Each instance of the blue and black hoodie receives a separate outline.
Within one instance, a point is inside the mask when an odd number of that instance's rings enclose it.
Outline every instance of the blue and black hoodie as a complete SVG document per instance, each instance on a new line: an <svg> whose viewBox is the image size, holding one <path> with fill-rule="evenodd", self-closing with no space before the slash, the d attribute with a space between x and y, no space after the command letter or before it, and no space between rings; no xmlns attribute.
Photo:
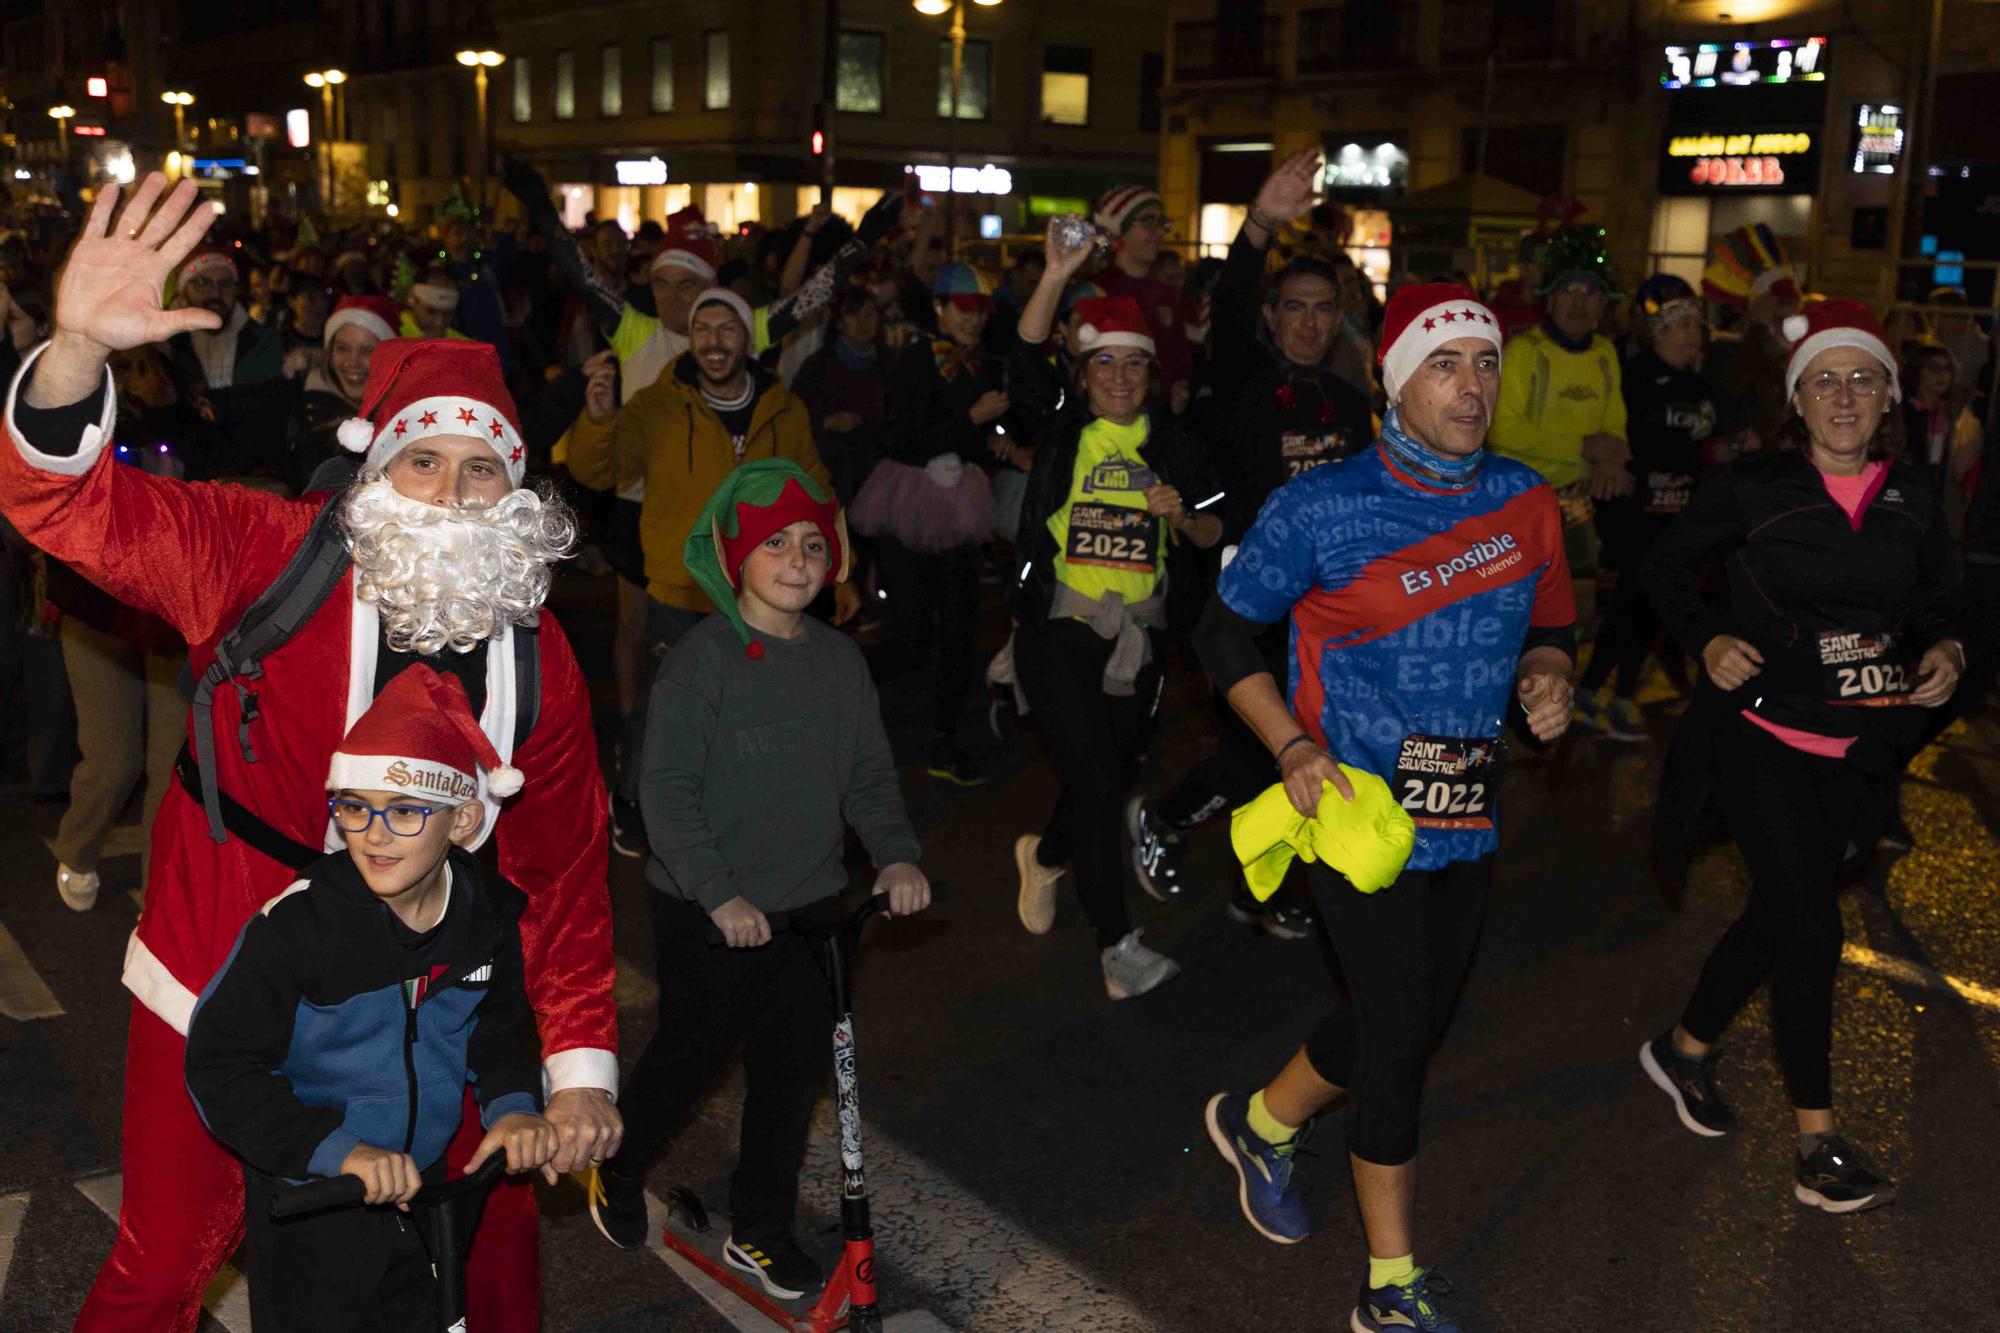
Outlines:
<svg viewBox="0 0 2000 1333"><path fill-rule="evenodd" d="M285 1179L337 1175L347 1154L359 1144L408 1153L422 1171L439 1161L461 1122L466 1084L472 1085L485 1127L506 1114L539 1110L539 1050L524 989L518 921L526 900L519 890L454 847L447 860L447 902L437 926L414 932L371 892L346 850L308 865L299 882L269 903L245 926L227 961L205 988L190 1023L185 1068L190 1095L209 1129L256 1171Z"/></svg>

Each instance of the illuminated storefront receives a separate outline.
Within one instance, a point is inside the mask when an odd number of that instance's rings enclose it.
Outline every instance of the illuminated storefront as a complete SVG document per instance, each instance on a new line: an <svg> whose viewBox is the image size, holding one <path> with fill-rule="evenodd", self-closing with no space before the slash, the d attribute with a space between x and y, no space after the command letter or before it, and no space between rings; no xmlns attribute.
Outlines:
<svg viewBox="0 0 2000 1333"><path fill-rule="evenodd" d="M1658 81L1669 100L1669 116L1657 163L1658 198L1650 238L1651 266L1698 284L1714 237L1744 225L1762 223L1786 241L1797 263L1809 257L1825 154L1826 90L1831 55L1826 38L1806 37L1679 45L1664 47Z"/></svg>

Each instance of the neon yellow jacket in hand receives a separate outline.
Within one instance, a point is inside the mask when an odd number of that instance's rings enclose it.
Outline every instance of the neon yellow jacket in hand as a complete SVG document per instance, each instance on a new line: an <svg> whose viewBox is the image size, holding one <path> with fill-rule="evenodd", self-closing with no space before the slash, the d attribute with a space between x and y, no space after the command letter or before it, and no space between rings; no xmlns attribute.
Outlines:
<svg viewBox="0 0 2000 1333"><path fill-rule="evenodd" d="M1294 858L1321 862L1345 876L1360 892L1373 893L1391 884L1401 873L1413 847L1415 831L1411 816L1398 804L1386 782L1375 775L1341 763L1340 768L1354 789L1356 799L1347 802L1328 781L1323 784L1317 817L1308 819L1295 810L1282 784L1274 784L1231 815L1231 842L1256 900L1267 901L1279 887Z"/></svg>

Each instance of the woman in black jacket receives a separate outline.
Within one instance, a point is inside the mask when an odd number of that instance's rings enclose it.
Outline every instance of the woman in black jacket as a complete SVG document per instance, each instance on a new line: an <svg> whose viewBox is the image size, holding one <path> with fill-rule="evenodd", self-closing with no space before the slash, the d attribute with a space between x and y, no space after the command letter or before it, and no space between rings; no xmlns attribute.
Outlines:
<svg viewBox="0 0 2000 1333"><path fill-rule="evenodd" d="M1770 981L1773 1037L1798 1127L1795 1198L1831 1213L1858 1212L1893 1200L1895 1186L1865 1165L1837 1134L1831 1095L1832 996L1844 931L1835 893L1848 848L1872 849L1893 812L1894 775L1932 710L1949 700L1966 662L1947 613L1958 573L1937 495L1919 469L1898 458L1902 435L1895 362L1865 304L1834 300L1787 321L1794 346L1784 385L1791 408L1773 449L1708 479L1647 559L1641 576L1662 620L1689 653L1701 655L1710 681L1682 726L1709 726L1716 794L1752 877L1748 905L1711 952L1678 1025L1641 1047L1640 1062L1692 1132L1712 1137L1727 1133L1735 1119L1714 1089L1712 1047L1752 992ZM1713 556L1726 563L1727 596L1719 607L1705 603L1696 586L1699 569Z"/></svg>
<svg viewBox="0 0 2000 1333"><path fill-rule="evenodd" d="M1023 565L1013 596L1017 627L1014 649L1017 676L1051 750L1063 787L1043 833L1016 840L1020 917L1030 933L1045 934L1053 925L1056 883L1066 860L1074 870L1081 901L1094 929L1107 991L1114 1000L1143 994L1177 974L1177 964L1145 946L1127 916L1119 813L1157 705L1168 543L1186 540L1205 550L1221 541L1224 523L1208 507L1223 498L1197 441L1161 406L1153 344L1142 313L1128 297L1079 301L1078 366L1066 389L1044 346L1064 286L1091 251L1059 245L1052 225L1044 274L1021 316L1011 384L1013 407L1035 447L1017 542Z"/></svg>

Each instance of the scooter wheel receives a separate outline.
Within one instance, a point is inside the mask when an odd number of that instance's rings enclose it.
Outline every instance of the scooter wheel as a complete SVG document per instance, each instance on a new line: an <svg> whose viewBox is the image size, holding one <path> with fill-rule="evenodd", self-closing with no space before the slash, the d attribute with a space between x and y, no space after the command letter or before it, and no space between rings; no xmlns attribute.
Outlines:
<svg viewBox="0 0 2000 1333"><path fill-rule="evenodd" d="M881 1333L884 1326L882 1315L878 1312L852 1313L847 1327L848 1333Z"/></svg>
<svg viewBox="0 0 2000 1333"><path fill-rule="evenodd" d="M675 1186L668 1191L665 1202L670 1217L677 1219L686 1228L698 1234L706 1234L710 1229L710 1222L703 1203L695 1192L684 1186Z"/></svg>

